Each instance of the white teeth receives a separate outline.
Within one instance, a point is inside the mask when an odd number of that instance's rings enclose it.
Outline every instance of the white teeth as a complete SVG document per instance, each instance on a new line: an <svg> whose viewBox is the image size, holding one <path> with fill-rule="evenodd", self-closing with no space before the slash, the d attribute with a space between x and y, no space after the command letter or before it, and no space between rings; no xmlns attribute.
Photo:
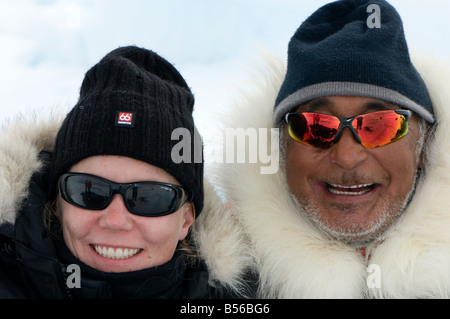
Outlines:
<svg viewBox="0 0 450 319"><path fill-rule="evenodd" d="M341 195L360 195L364 194L369 191L367 190L366 190L358 192L350 192L340 191L333 189L329 189L329 190L332 194Z"/></svg>
<svg viewBox="0 0 450 319"><path fill-rule="evenodd" d="M335 184L329 184L330 186L338 188L343 188L352 189L366 187L372 186L374 184L362 184L350 186L346 186Z"/></svg>
<svg viewBox="0 0 450 319"><path fill-rule="evenodd" d="M356 196L358 195L362 195L370 191L372 189L368 187L370 187L374 185L375 184L361 184L350 186L346 186L335 184L327 184L329 185L328 189L332 194L341 195L352 195ZM349 190L360 189L362 190L358 191L345 191L345 189Z"/></svg>
<svg viewBox="0 0 450 319"><path fill-rule="evenodd" d="M142 250L141 249L123 248L119 248L115 249L111 247L107 247L103 246L93 245L94 248L97 253L101 256L105 258L114 259L124 259L132 257Z"/></svg>

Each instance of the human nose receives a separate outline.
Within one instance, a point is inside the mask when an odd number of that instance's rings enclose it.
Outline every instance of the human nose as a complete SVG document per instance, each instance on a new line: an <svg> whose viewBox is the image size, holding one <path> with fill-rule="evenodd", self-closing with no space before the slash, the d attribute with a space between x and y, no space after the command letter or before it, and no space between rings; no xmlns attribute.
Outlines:
<svg viewBox="0 0 450 319"><path fill-rule="evenodd" d="M124 200L122 196L118 194L116 194L107 208L103 211L103 215L100 222L100 226L104 228L115 230L132 230L132 221L131 214L128 210L125 204Z"/></svg>
<svg viewBox="0 0 450 319"><path fill-rule="evenodd" d="M368 155L367 151L355 138L350 128L344 128L340 137L336 144L333 145L330 149L330 158L332 162L336 164L345 169L350 170L355 168L365 161Z"/></svg>

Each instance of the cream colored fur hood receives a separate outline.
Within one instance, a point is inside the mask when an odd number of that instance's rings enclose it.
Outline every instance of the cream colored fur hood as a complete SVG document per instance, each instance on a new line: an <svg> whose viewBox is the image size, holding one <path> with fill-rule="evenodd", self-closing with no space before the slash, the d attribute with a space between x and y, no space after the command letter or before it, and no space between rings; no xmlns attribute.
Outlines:
<svg viewBox="0 0 450 319"><path fill-rule="evenodd" d="M7 222L14 223L20 206L27 197L30 179L33 173L41 169L43 164L39 159L39 153L42 151L51 151L54 145L54 141L58 130L64 118L51 110L47 116L39 116L35 114L21 115L11 119L4 119L0 131L0 153L2 154L0 158L0 224Z"/></svg>
<svg viewBox="0 0 450 319"><path fill-rule="evenodd" d="M450 210L447 197L450 193L450 80L450 69L447 63L439 62L435 59L419 57L412 60L423 77L430 92L439 123L434 137L429 144L425 173L418 184L414 197L403 216L385 234L381 242L372 247L367 247L370 259L364 257L354 248L327 238L313 227L297 208L288 192L283 169L274 174L260 174L262 163L208 164L208 174L231 207L227 212L222 209L211 210L198 218L196 234L200 249L207 262L214 280L239 288L239 278L245 271L246 266L260 273L260 297L295 298L450 298ZM252 80L252 87L244 92L228 113L218 115L218 119L222 119L223 128L271 128L273 105L285 73L285 64L277 58L268 54L262 67Z"/></svg>

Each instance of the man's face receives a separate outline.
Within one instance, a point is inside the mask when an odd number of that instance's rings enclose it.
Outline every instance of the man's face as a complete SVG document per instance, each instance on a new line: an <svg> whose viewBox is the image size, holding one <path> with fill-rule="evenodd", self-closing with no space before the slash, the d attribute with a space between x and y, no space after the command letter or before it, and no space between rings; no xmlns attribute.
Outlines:
<svg viewBox="0 0 450 319"><path fill-rule="evenodd" d="M419 121L414 116L408 121L409 129L407 135L395 142L377 148L367 149L357 142L349 129L345 127L338 142L326 150L301 144L290 137L286 126L284 132L287 183L290 189L307 216L320 229L343 241L356 244L368 242L381 234L401 213L414 186L415 178L420 161L417 151L419 136ZM316 112L329 114L341 117L351 117L356 115L389 109L398 109L399 107L384 101L371 98L357 97L332 96L313 100L300 106L295 112Z"/></svg>

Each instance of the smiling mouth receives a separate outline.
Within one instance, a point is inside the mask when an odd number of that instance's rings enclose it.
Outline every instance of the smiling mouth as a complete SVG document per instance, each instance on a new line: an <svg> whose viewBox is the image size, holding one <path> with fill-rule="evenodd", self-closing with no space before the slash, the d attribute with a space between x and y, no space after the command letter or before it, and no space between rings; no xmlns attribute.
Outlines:
<svg viewBox="0 0 450 319"><path fill-rule="evenodd" d="M376 184L372 183L368 184L360 184L347 186L343 185L327 183L326 186L327 190L331 193L335 195L343 195L358 196L363 195L370 192L371 191L375 188Z"/></svg>
<svg viewBox="0 0 450 319"><path fill-rule="evenodd" d="M91 245L97 253L98 254L104 258L120 260L123 259L127 259L133 257L142 251L142 249L128 248L117 248L105 246L97 245Z"/></svg>

